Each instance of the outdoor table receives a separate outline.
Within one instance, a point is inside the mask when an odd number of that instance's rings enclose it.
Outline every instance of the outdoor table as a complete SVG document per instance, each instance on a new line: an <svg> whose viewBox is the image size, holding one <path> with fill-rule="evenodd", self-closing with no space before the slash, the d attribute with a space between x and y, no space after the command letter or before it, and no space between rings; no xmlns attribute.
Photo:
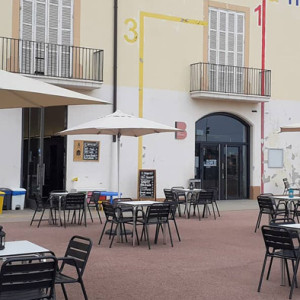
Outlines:
<svg viewBox="0 0 300 300"><path fill-rule="evenodd" d="M159 202L146 200L144 201L124 201L117 204L121 206L122 204L127 205L131 205L133 208L133 244L132 242L134 248L136 240L137 239L136 234L136 211L138 207L145 207ZM165 231L166 233L165 227L163 233L164 243L166 243L165 238Z"/></svg>
<svg viewBox="0 0 300 300"><path fill-rule="evenodd" d="M270 197L274 199L275 200L284 200L286 202L288 211L288 217L290 217L290 213L292 206L293 200L300 200L300 196L295 196L292 198L291 198L288 196L277 196L275 195Z"/></svg>
<svg viewBox="0 0 300 300"><path fill-rule="evenodd" d="M184 192L186 195L186 211L188 207L188 197L193 195L198 196L196 195L202 191L205 191L205 189L197 189L181 188L174 188L171 190L179 192ZM188 213L186 213L186 218L188 218Z"/></svg>
<svg viewBox="0 0 300 300"><path fill-rule="evenodd" d="M33 255L42 255L50 252L49 250L45 248L26 240L20 240L22 241L17 241L5 242L5 248L2 250L0 250L0 260L4 260L8 257L18 256Z"/></svg>

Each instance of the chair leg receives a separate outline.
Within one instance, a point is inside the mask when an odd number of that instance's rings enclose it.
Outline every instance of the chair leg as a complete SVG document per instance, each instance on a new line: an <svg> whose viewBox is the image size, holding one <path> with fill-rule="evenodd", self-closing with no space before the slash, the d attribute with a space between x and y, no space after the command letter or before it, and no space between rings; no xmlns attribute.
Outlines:
<svg viewBox="0 0 300 300"><path fill-rule="evenodd" d="M99 240L98 245L100 245L103 235L104 234L107 223L108 222L105 222L101 235Z"/></svg>
<svg viewBox="0 0 300 300"><path fill-rule="evenodd" d="M41 222L45 211L45 209L44 207L41 215L41 216L39 220L37 228L38 227L39 228Z"/></svg>
<svg viewBox="0 0 300 300"><path fill-rule="evenodd" d="M173 242L171 233L170 226L169 222L167 222L169 232L170 240L172 246L173 248Z"/></svg>
<svg viewBox="0 0 300 300"><path fill-rule="evenodd" d="M294 267L293 265L293 278L290 291L289 298L290 299L292 299L292 297L294 286L296 282L297 278L297 272L299 265L299 260L298 258Z"/></svg>
<svg viewBox="0 0 300 300"><path fill-rule="evenodd" d="M148 241L148 245L149 251L151 249L150 246L150 242L148 229L148 225L145 225L145 229L147 241Z"/></svg>
<svg viewBox="0 0 300 300"><path fill-rule="evenodd" d="M262 269L259 283L258 288L258 290L256 291L260 292L262 283L262 281L264 273L267 260L267 254L265 254L265 256Z"/></svg>
<svg viewBox="0 0 300 300"><path fill-rule="evenodd" d="M262 214L260 210L258 217L255 229L255 233L259 227L261 220L261 218Z"/></svg>
<svg viewBox="0 0 300 300"><path fill-rule="evenodd" d="M109 248L113 247L112 246L112 244L116 234L113 234ZM115 233L117 233L118 227L120 224L121 223L118 223L116 224Z"/></svg>
<svg viewBox="0 0 300 300"><path fill-rule="evenodd" d="M219 217L220 217L220 213L218 208L217 201L215 200L212 202L215 204L217 211Z"/></svg>
<svg viewBox="0 0 300 300"><path fill-rule="evenodd" d="M100 210L99 205L96 205L96 208L100 222L102 225L102 221L101 216L99 210Z"/></svg>
<svg viewBox="0 0 300 300"><path fill-rule="evenodd" d="M88 210L92 221L93 223L93 220L91 212L89 205L87 205Z"/></svg>
<svg viewBox="0 0 300 300"><path fill-rule="evenodd" d="M68 298L65 287L63 283L61 283L61 285L65 299L68 300Z"/></svg>
<svg viewBox="0 0 300 300"><path fill-rule="evenodd" d="M31 226L33 222L38 209L38 207L37 207L34 212L33 216L31 220L30 226Z"/></svg>
<svg viewBox="0 0 300 300"><path fill-rule="evenodd" d="M178 229L177 224L175 218L173 219L174 223L178 238L179 241L181 241L181 240Z"/></svg>
<svg viewBox="0 0 300 300"><path fill-rule="evenodd" d="M83 281L81 276L80 275L79 282L81 286L81 287L84 297L85 300L88 300L88 298L84 285Z"/></svg>

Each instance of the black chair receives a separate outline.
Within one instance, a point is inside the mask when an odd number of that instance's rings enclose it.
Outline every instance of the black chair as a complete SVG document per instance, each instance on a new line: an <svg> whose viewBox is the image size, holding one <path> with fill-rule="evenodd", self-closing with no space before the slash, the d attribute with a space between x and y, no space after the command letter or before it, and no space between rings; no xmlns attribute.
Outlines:
<svg viewBox="0 0 300 300"><path fill-rule="evenodd" d="M258 288L258 292L260 292L265 269L268 257L270 258L270 262L266 280L270 279L269 278L273 260L275 258L283 259L284 261L288 279L289 283L291 286L290 290L289 299L292 299L293 290L296 283L296 279L299 263L299 248L294 245L294 240L295 236L292 236L293 231L288 230L284 228L277 226L271 226L264 225L262 228L262 232L266 248L266 251L265 255ZM288 260L292 261L293 271L293 277L291 283L288 265ZM299 246L300 240L298 234L297 242Z"/></svg>
<svg viewBox="0 0 300 300"><path fill-rule="evenodd" d="M263 214L268 215L270 219L274 219L279 215L283 216L281 215L287 216L287 212L286 209L282 210L277 210L276 204L272 198L271 194L262 194L257 197L257 199L259 207L259 212L255 228L255 232L256 232L260 225L261 219Z"/></svg>
<svg viewBox="0 0 300 300"><path fill-rule="evenodd" d="M184 215L187 209L186 204L187 204L186 197L186 193L181 191L175 190L178 189L184 189L184 187L182 186L174 186L176 187L172 187L171 190L174 194L175 200L177 202L177 206L179 217L181 217L181 205L184 205L184 211L183 213Z"/></svg>
<svg viewBox="0 0 300 300"><path fill-rule="evenodd" d="M49 210L49 213L52 220L52 222L54 222L53 213L51 206L50 201L48 197L42 197L39 195L35 195L35 200L36 206L32 219L31 218L30 227L33 223L34 222L38 222L37 228L38 227L39 229L42 220L43 221L49 221L49 219L43 219L44 215L46 210ZM39 217L37 218L35 218L39 212L41 213Z"/></svg>
<svg viewBox="0 0 300 300"><path fill-rule="evenodd" d="M193 207L194 213L195 216L196 207L197 208L199 219L200 220L201 220L201 216L199 208L200 205L203 205L203 209L202 216L203 217L206 215L204 214L210 213L209 207L208 205L210 204L212 208L214 216L214 219L216 219L215 211L213 203L214 196L214 192L212 191L202 191L198 193L197 192L196 196L191 198L190 201L190 206L188 212L188 217L190 217L190 213L191 207Z"/></svg>
<svg viewBox="0 0 300 300"><path fill-rule="evenodd" d="M216 199L217 199L217 189L215 188L205 188L205 191L209 192L213 192L212 206L213 205L214 205L218 214L219 218L221 216L220 213Z"/></svg>
<svg viewBox="0 0 300 300"><path fill-rule="evenodd" d="M22 257L10 258L3 262L0 274L0 300L22 300L45 299L55 299L55 291L54 286L57 267L57 259L52 256L42 256L43 260L39 257L33 257Z"/></svg>
<svg viewBox="0 0 300 300"><path fill-rule="evenodd" d="M86 227L86 214L85 209L86 195L83 193L68 193L65 198L62 204L61 208L63 212L64 216L64 227L66 227L66 212L68 212L68 222L69 220L70 213L72 213L71 223L76 223L76 219L78 224L82 224L82 218L84 218L84 223ZM77 211L78 215L75 215Z"/></svg>
<svg viewBox="0 0 300 300"><path fill-rule="evenodd" d="M171 207L169 203L156 203L147 207L146 213L145 214L142 210L142 218L137 218L137 222L143 225L143 229L141 237L141 239L144 234L148 242L148 246L149 250L151 249L148 228L149 225L156 225L155 240L154 239L155 245L157 242L160 229L163 231L163 225L167 225L168 227L169 235L172 247L173 247L173 243L172 238L169 222L169 218L171 209Z"/></svg>
<svg viewBox="0 0 300 300"><path fill-rule="evenodd" d="M177 224L176 219L176 211L177 203L175 201L167 199L164 200L165 203L169 203L170 205L170 211L169 220L173 221L175 226L176 231L178 238L179 241L181 241L181 240Z"/></svg>
<svg viewBox="0 0 300 300"><path fill-rule="evenodd" d="M87 207L92 221L93 223L93 216L92 218L91 208L95 208L97 212L100 222L102 225L102 221L99 210L100 210L99 202L99 198L101 194L101 192L97 191L93 191L91 196L90 197L88 202L87 203Z"/></svg>
<svg viewBox="0 0 300 300"><path fill-rule="evenodd" d="M68 299L66 290L65 285L68 284L79 283L81 287L83 295L85 300L89 299L88 298L84 285L82 277L85 270L86 266L92 247L92 243L91 239L85 237L74 235L70 240L64 256L65 257L57 258L59 266L58 267L55 278L55 284L60 284L62 288L64 295L65 299Z"/></svg>
<svg viewBox="0 0 300 300"><path fill-rule="evenodd" d="M126 242L128 241L126 231L125 224L128 224L133 225L133 216L126 217L124 216L120 207L116 207L112 204L108 202L104 202L102 203L104 212L106 219L98 244L100 245L101 242L106 228L106 226L109 222L111 225L109 233L109 239L111 239L111 242L109 247L111 248L114 238L119 228L120 232L120 235L123 243L123 235L125 235L125 238ZM136 231L136 235L137 237L137 233ZM138 244L139 242L137 238ZM115 229L114 227L115 224Z"/></svg>
<svg viewBox="0 0 300 300"><path fill-rule="evenodd" d="M294 193L296 191L300 196L300 188L298 187L296 187L290 184L287 178L283 178L284 188L283 194L286 195L290 189L293 190Z"/></svg>

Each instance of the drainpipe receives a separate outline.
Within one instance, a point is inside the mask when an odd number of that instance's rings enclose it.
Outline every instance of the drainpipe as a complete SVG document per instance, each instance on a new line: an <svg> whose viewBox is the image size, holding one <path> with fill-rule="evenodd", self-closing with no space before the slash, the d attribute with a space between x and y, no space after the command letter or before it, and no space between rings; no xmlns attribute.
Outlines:
<svg viewBox="0 0 300 300"><path fill-rule="evenodd" d="M113 35L114 33L113 44L113 111L114 113L117 109L117 56L118 52L117 43L118 23L118 0L114 0L114 30ZM116 136L113 136L113 142L116 142Z"/></svg>
<svg viewBox="0 0 300 300"><path fill-rule="evenodd" d="M118 0L114 0L114 28L113 51L113 111L114 113L117 109L117 53L117 32L118 26Z"/></svg>

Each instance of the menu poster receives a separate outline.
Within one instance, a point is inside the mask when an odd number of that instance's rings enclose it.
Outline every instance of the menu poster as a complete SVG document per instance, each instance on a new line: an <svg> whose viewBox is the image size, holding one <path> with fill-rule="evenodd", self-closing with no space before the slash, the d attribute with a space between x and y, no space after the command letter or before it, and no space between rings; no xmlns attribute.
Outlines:
<svg viewBox="0 0 300 300"><path fill-rule="evenodd" d="M74 145L73 160L76 161L95 161L93 162L99 161L99 148L100 144L99 141L90 141L76 140L74 141Z"/></svg>
<svg viewBox="0 0 300 300"><path fill-rule="evenodd" d="M138 187L138 199L143 200L156 200L156 170L151 170L141 169L139 170Z"/></svg>
<svg viewBox="0 0 300 300"><path fill-rule="evenodd" d="M83 160L95 161L99 161L99 142L95 141L84 141L83 144Z"/></svg>

